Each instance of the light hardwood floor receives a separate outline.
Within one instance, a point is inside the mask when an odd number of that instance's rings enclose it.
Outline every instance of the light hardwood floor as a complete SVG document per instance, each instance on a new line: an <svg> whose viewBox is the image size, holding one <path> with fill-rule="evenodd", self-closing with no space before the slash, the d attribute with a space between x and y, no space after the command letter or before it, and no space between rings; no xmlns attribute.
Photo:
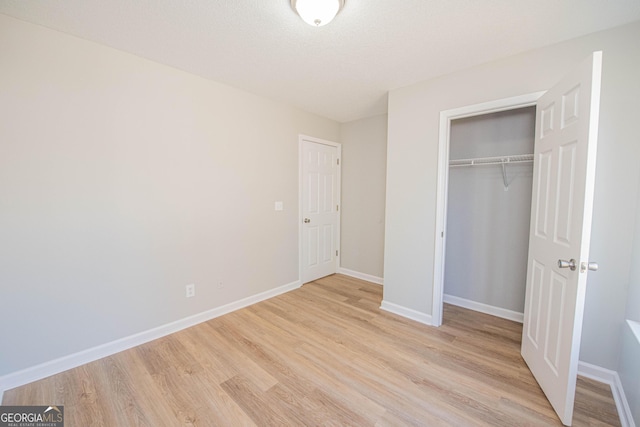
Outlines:
<svg viewBox="0 0 640 427"><path fill-rule="evenodd" d="M3 405L65 405L66 426L295 426L299 425L354 426L512 426L561 425L519 354L521 324L452 306L445 306L445 323L440 329L425 326L380 310L382 287L341 275L334 275L303 286L299 289L146 344L5 393ZM608 385L579 378L574 426L620 425Z"/></svg>

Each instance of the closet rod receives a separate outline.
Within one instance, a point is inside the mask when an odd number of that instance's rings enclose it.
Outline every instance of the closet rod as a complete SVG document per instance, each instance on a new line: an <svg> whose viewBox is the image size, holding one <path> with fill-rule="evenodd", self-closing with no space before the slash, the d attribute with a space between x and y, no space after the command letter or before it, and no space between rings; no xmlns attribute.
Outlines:
<svg viewBox="0 0 640 427"><path fill-rule="evenodd" d="M463 159L451 160L449 163L450 167L461 167L485 165L501 165L503 181L505 191L508 191L509 186L509 182L507 178L506 165L517 163L524 163L533 162L534 156L533 154L527 154L523 155L500 156L494 157L486 157L470 159Z"/></svg>
<svg viewBox="0 0 640 427"><path fill-rule="evenodd" d="M450 160L449 165L451 167L462 167L482 165L499 165L513 163L527 163L533 161L534 155L532 154L526 154L524 155L517 155L503 156L460 159Z"/></svg>

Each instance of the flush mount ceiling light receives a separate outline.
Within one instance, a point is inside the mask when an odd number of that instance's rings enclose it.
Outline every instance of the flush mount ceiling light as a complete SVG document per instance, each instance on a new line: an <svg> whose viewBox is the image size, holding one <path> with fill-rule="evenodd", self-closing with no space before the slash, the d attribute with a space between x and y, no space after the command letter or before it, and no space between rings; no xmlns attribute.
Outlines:
<svg viewBox="0 0 640 427"><path fill-rule="evenodd" d="M307 24L314 26L323 26L331 22L344 5L345 0L291 0L292 7Z"/></svg>

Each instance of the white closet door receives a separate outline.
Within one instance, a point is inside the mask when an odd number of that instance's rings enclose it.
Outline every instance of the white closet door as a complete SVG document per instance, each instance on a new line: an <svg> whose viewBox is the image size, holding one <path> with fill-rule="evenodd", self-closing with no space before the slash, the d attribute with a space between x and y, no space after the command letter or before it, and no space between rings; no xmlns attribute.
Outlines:
<svg viewBox="0 0 640 427"><path fill-rule="evenodd" d="M600 82L602 57L601 52L596 52L569 75L546 93L538 102L528 271L522 343L522 355L564 425L571 425L574 403L586 286L591 224L599 112Z"/></svg>

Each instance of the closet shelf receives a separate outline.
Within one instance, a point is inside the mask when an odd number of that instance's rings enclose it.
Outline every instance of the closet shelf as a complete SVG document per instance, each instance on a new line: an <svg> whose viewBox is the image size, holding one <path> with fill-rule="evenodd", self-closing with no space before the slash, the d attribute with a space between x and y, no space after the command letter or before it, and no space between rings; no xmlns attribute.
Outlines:
<svg viewBox="0 0 640 427"><path fill-rule="evenodd" d="M532 162L534 158L534 154L526 154L522 155L512 155L506 156L486 157L463 159L456 159L449 162L450 167L463 167L481 165L497 165L513 163L525 163Z"/></svg>
<svg viewBox="0 0 640 427"><path fill-rule="evenodd" d="M450 160L449 165L452 167L461 167L487 165L501 165L504 188L506 192L509 187L509 182L507 178L506 166L509 164L526 163L533 162L534 156L533 154L526 154L522 155L516 155L478 158Z"/></svg>

